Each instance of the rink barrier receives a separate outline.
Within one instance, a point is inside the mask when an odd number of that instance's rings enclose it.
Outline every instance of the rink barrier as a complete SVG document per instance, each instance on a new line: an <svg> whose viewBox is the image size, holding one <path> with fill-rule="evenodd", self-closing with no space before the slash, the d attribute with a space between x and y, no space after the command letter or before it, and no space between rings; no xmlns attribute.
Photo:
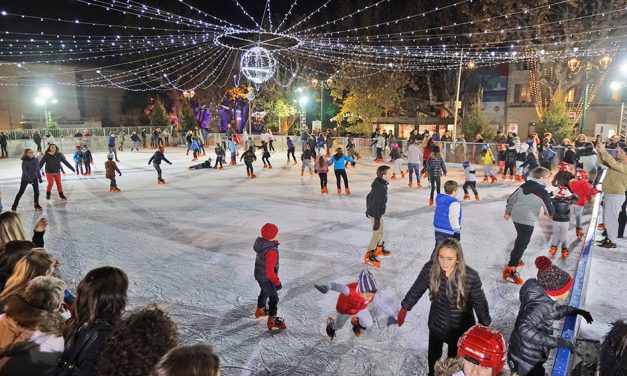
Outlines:
<svg viewBox="0 0 627 376"><path fill-rule="evenodd" d="M601 201L602 193L600 192L595 195L593 208L589 225L583 245L583 249L580 257L578 261L577 268L572 291L568 304L576 308L582 308L585 302L585 296L590 269L592 254L592 247L594 243ZM570 373L571 362L574 357L567 348L558 348L551 375L554 376L568 376ZM572 342L576 340L578 333L580 321L578 316L574 315L570 315L565 318L562 330L561 337ZM602 182L605 177L606 171L604 170L599 181ZM597 189L601 188L599 183Z"/></svg>

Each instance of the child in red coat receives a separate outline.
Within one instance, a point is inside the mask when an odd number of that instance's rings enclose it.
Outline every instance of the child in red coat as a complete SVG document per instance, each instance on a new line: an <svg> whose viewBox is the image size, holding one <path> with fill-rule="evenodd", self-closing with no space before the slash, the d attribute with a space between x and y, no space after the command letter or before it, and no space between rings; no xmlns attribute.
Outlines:
<svg viewBox="0 0 627 376"><path fill-rule="evenodd" d="M575 179L570 180L569 185L570 190L580 198L573 204L571 214L575 217L576 225L576 236L580 239L583 237L582 224L583 209L586 202L589 201L592 196L599 192L597 189L593 189L587 179L587 174L586 170L577 170L575 174Z"/></svg>
<svg viewBox="0 0 627 376"><path fill-rule="evenodd" d="M283 318L277 316L279 298L277 291L281 289L282 285L278 275L279 268L278 233L279 231L277 226L267 222L261 229L261 236L257 238L253 247L256 255L254 275L260 287L260 293L258 297L257 309L255 315L256 318L268 317L267 325L269 330L276 328L280 330L287 329ZM269 301L269 307L265 307Z"/></svg>
<svg viewBox="0 0 627 376"><path fill-rule="evenodd" d="M367 308L373 301L377 292L377 283L370 271L363 269L359 276L359 280L345 285L332 282L327 285L314 284L315 288L325 295L330 289L340 293L336 307L337 312L335 320L331 316L327 320L326 333L332 340L335 336L336 331L341 329L350 318L354 335L360 338L366 329L373 325L373 319ZM390 313L388 320L388 325L395 324L396 322L394 315Z"/></svg>

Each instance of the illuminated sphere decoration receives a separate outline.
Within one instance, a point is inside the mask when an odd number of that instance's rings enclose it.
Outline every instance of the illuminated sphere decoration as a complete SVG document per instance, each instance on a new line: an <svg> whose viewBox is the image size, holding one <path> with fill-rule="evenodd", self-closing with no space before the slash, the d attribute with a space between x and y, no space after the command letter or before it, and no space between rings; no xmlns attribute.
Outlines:
<svg viewBox="0 0 627 376"><path fill-rule="evenodd" d="M266 82L274 76L276 67L276 61L269 51L262 47L257 46L249 49L242 54L240 62L240 70L249 80L256 84L260 84Z"/></svg>

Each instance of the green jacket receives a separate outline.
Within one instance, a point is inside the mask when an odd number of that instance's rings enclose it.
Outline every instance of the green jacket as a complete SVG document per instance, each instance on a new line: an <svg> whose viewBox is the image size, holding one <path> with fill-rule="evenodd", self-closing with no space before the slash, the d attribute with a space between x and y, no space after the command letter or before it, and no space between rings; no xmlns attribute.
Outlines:
<svg viewBox="0 0 627 376"><path fill-rule="evenodd" d="M604 194L610 194L623 195L627 189L627 164L616 161L606 150L598 154L601 163L608 168L605 179L602 184Z"/></svg>

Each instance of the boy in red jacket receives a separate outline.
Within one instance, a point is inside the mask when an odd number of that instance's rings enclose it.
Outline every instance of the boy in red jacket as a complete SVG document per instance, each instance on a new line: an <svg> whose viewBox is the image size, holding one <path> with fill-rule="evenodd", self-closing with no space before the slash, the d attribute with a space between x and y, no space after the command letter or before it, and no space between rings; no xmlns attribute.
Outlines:
<svg viewBox="0 0 627 376"><path fill-rule="evenodd" d="M371 315L367 309L368 305L373 301L377 292L377 284L371 272L365 269L360 273L358 282L353 282L346 285L333 282L327 285L314 284L314 287L325 295L330 289L340 293L336 307L337 312L335 320L331 317L327 318L326 333L332 340L335 336L335 332L341 329L350 318L353 331L356 337L361 337L366 329L373 325L373 320ZM388 314L388 325L395 324L396 320L391 312ZM380 308L385 308L376 303L375 303Z"/></svg>
<svg viewBox="0 0 627 376"><path fill-rule="evenodd" d="M583 236L582 225L582 218L584 206L587 201L589 201L592 196L599 192L597 189L593 189L587 179L587 171L582 169L583 170L577 170L575 174L575 179L570 180L569 185L570 190L579 197L579 200L573 204L571 214L575 217L576 223L576 235L580 240Z"/></svg>
<svg viewBox="0 0 627 376"><path fill-rule="evenodd" d="M269 330L276 328L280 330L287 329L283 318L277 316L278 305L279 299L277 291L281 289L282 285L278 275L279 266L278 235L279 230L277 226L267 222L261 229L261 236L257 238L253 248L256 253L255 268L254 275L261 289L258 299L257 309L255 313L256 318L268 317L267 325ZM269 300L269 307L266 309L266 304Z"/></svg>

